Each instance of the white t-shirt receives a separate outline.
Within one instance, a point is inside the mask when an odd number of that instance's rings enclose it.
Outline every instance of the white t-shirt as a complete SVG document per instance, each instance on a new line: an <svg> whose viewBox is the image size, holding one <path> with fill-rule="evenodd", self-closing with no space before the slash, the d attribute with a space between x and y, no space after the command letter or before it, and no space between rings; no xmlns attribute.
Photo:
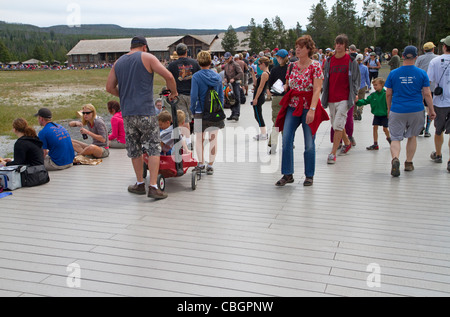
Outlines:
<svg viewBox="0 0 450 317"><path fill-rule="evenodd" d="M438 96L433 96L433 104L437 107L450 107L450 54L445 54L435 58L430 62L427 73L431 81L443 88L443 94Z"/></svg>

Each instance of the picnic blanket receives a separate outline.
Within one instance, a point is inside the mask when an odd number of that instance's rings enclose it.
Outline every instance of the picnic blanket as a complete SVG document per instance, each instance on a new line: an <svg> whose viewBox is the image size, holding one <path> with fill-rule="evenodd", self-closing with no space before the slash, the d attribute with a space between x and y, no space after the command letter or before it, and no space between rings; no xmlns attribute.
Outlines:
<svg viewBox="0 0 450 317"><path fill-rule="evenodd" d="M77 155L74 159L73 164L76 165L99 165L102 161L102 159L98 159L92 158L82 155Z"/></svg>

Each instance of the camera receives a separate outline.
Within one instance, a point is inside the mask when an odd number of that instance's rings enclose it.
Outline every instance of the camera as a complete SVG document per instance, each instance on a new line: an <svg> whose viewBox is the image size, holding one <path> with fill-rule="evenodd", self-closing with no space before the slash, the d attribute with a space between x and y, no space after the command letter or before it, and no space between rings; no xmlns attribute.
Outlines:
<svg viewBox="0 0 450 317"><path fill-rule="evenodd" d="M443 88L439 86L437 86L434 91L434 94L435 96L439 96L443 94Z"/></svg>

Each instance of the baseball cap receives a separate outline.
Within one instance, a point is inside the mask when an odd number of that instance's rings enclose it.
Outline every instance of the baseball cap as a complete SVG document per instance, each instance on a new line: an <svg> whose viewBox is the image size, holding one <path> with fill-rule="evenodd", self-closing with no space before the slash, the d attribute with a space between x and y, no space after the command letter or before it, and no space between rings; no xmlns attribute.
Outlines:
<svg viewBox="0 0 450 317"><path fill-rule="evenodd" d="M403 51L403 57L406 59L412 59L418 56L418 51L416 47L414 46L407 46Z"/></svg>
<svg viewBox="0 0 450 317"><path fill-rule="evenodd" d="M233 56L232 55L230 52L226 52L224 56L225 59L228 59Z"/></svg>
<svg viewBox="0 0 450 317"><path fill-rule="evenodd" d="M433 42L428 42L424 44L423 49L426 50L430 50L436 47Z"/></svg>
<svg viewBox="0 0 450 317"><path fill-rule="evenodd" d="M274 55L284 58L287 56L288 56L288 54L287 50L283 49L281 49Z"/></svg>
<svg viewBox="0 0 450 317"><path fill-rule="evenodd" d="M42 108L33 116L37 117L39 116L43 118L50 119L52 118L52 114L50 110L47 108Z"/></svg>
<svg viewBox="0 0 450 317"><path fill-rule="evenodd" d="M147 49L147 52L150 52L146 38L142 36L136 36L132 38L131 44L132 46L141 44L141 46L145 45Z"/></svg>
<svg viewBox="0 0 450 317"><path fill-rule="evenodd" d="M446 44L444 45L450 46L450 35L445 38L440 40L442 41L439 42Z"/></svg>
<svg viewBox="0 0 450 317"><path fill-rule="evenodd" d="M356 60L358 61L361 60L361 62L364 58L365 57L361 54L359 54L356 56Z"/></svg>

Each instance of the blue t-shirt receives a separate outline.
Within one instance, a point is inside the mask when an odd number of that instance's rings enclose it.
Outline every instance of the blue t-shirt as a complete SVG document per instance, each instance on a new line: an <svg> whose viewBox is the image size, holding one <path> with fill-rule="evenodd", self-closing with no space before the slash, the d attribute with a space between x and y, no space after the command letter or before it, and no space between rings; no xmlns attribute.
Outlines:
<svg viewBox="0 0 450 317"><path fill-rule="evenodd" d="M50 122L40 131L38 135L39 139L43 142L43 149L49 150L48 154L54 163L59 166L64 166L73 163L74 157L74 150L71 138L67 130L63 126Z"/></svg>
<svg viewBox="0 0 450 317"><path fill-rule="evenodd" d="M390 72L384 87L393 89L393 94L391 107L391 111L397 113L410 113L422 111L424 110L423 98L422 93L422 88L431 86L426 72L415 66L403 66Z"/></svg>

